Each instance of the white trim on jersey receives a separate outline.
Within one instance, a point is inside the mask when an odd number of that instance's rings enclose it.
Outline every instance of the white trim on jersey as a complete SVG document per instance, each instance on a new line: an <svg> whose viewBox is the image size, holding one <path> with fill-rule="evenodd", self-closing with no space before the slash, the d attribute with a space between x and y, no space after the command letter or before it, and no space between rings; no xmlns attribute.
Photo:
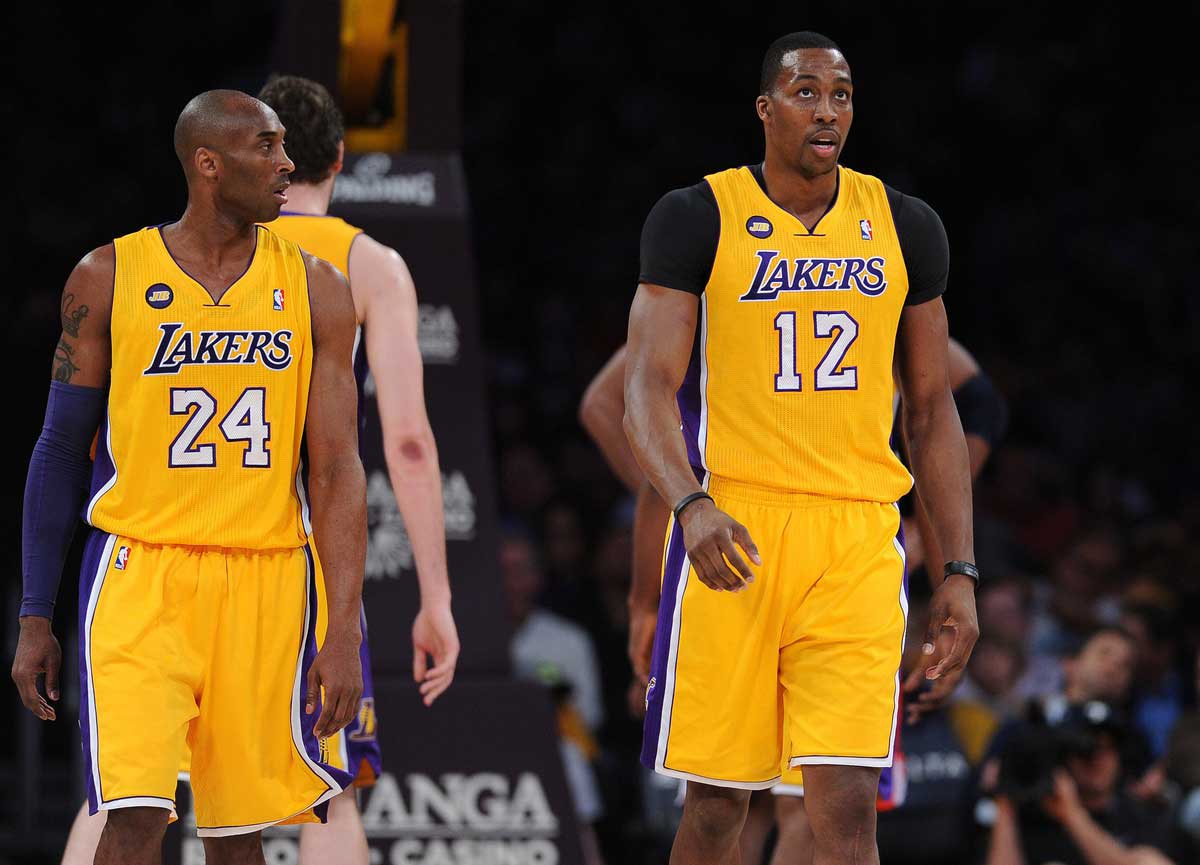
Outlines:
<svg viewBox="0 0 1200 865"><path fill-rule="evenodd" d="M175 802L171 799L156 797L131 797L107 802L99 802L97 811L107 811L135 807L154 807L168 809L172 817L178 819Z"/></svg>
<svg viewBox="0 0 1200 865"><path fill-rule="evenodd" d="M101 808L105 806L99 771L97 721L94 672L92 664L92 626L97 605L117 537L109 533L100 557L87 608L84 623L84 656L89 692L87 696L88 704L88 721L91 773L93 785L98 803Z"/></svg>
<svg viewBox="0 0 1200 865"><path fill-rule="evenodd" d="M112 476L91 499L88 504L85 520L89 525L93 525L92 520L93 510L100 500L117 482L118 474L116 463L113 454L111 440L111 424L108 417L108 410L106 406L105 427L105 445L109 460L113 467L113 472Z"/></svg>
<svg viewBox="0 0 1200 865"><path fill-rule="evenodd" d="M298 462L296 478L296 489L301 508L302 525L305 532L306 538L311 536L313 531L309 506L304 488L303 481L304 462L301 458Z"/></svg>

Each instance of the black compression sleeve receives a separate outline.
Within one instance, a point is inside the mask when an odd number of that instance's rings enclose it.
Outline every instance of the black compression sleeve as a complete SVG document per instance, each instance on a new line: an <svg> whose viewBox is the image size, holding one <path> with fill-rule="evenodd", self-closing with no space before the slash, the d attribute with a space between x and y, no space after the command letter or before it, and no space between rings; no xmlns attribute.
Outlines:
<svg viewBox="0 0 1200 865"><path fill-rule="evenodd" d="M949 247L944 227L936 212L922 200L899 192L885 185L886 191L908 275L909 284L906 305L917 305L941 296L946 290L949 266Z"/></svg>
<svg viewBox="0 0 1200 865"><path fill-rule="evenodd" d="M699 295L703 293L712 271L720 232L720 219L715 197L706 181L693 186L669 192L658 201L646 219L641 238L641 258L639 282L659 285Z"/></svg>
<svg viewBox="0 0 1200 865"><path fill-rule="evenodd" d="M1009 413L1006 400L986 374L981 371L954 390L954 398L962 424L964 434L981 436L993 448L999 443L1007 430Z"/></svg>

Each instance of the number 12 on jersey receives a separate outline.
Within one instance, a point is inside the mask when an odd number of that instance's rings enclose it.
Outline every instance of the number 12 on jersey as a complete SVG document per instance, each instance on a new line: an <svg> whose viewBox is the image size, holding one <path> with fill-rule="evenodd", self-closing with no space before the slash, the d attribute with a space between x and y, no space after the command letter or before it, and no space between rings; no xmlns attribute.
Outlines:
<svg viewBox="0 0 1200 865"><path fill-rule="evenodd" d="M817 366L815 372L815 390L856 390L858 385L857 366L840 367L858 333L858 322L845 311L818 311L813 313L814 335L818 338L834 338L832 343ZM775 377L775 390L782 392L798 392L802 390L802 377L796 366L796 312L784 311L775 316L774 327L779 333L779 372Z"/></svg>

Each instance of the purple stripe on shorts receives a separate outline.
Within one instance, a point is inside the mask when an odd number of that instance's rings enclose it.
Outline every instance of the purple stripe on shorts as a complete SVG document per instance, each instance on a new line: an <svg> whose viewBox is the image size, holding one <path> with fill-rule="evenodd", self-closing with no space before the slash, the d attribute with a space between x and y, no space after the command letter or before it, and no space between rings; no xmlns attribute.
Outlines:
<svg viewBox="0 0 1200 865"><path fill-rule="evenodd" d="M643 747L641 754L642 763L648 768L655 768L664 707L663 694L667 678L678 589L686 553L683 541L683 530L677 522L673 522L664 560L664 576L651 664L651 676L647 691L647 708L644 725Z"/></svg>
<svg viewBox="0 0 1200 865"><path fill-rule="evenodd" d="M92 704L92 691L89 677L86 653L87 647L87 613L90 596L96 581L106 543L109 534L93 528L86 542L82 560L79 593L79 635L78 666L80 685L79 723L83 756L83 763L90 814L97 813L101 794L94 785L91 757L91 739L89 709Z"/></svg>
<svg viewBox="0 0 1200 865"><path fill-rule="evenodd" d="M893 799L897 793L893 767L884 767L881 771L877 799L881 803L888 803L893 807L897 807L903 802ZM900 754L900 745L903 709L901 704L897 709L897 722L893 752L893 763ZM902 591L906 599L908 595L908 577L907 570L902 563ZM896 537L902 549L906 550L904 534L903 520L901 519ZM903 697L902 693L899 698L902 704Z"/></svg>
<svg viewBox="0 0 1200 865"><path fill-rule="evenodd" d="M316 625L318 598L315 562L310 544L305 544L304 551L307 559L308 577L308 624L304 639L300 684L300 722L303 744L308 757L312 762L317 763L344 789L354 780L349 773L336 768L321 760L321 750L320 745L313 731L322 709L322 702L319 694L315 711L311 715L305 714L304 699L310 670L317 655Z"/></svg>

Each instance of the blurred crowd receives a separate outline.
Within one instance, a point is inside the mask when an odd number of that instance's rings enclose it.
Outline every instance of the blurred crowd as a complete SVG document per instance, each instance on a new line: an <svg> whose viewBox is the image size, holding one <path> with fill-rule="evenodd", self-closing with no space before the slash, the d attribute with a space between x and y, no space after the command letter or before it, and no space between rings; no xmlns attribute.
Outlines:
<svg viewBox="0 0 1200 865"><path fill-rule="evenodd" d="M1200 313L1190 262L1192 228L1200 217L1198 165L1177 145L1195 132L1183 52L1152 16L1048 4L1015 16L1002 4L987 4L985 29L934 6L908 8L881 30L878 9L862 5L799 21L793 9L730 11L720 28L685 25L686 16L646 6L618 15L596 6L567 19L521 19L519 33L573 59L569 72L540 80L537 99L496 108L489 93L520 88L522 70L508 66L505 13L485 13L488 35L467 42L490 87L468 98L467 167L472 177L495 179L475 191L485 322L504 322L488 331L490 394L506 536L502 569L517 627L516 668L554 683L581 728L595 793L582 811L608 862L662 861L674 827L676 788L638 769L639 718L624 649L632 503L575 421L579 396L622 338L637 271L638 229L657 197L717 169L761 159L761 131L751 109L756 65L768 40L801 24L826 32L842 44L854 72L856 116L844 161L932 204L944 219L951 242L950 323L1009 402L1011 424L975 488L977 558L985 579L978 598L982 636L964 680L948 705L904 730L908 804L879 820L884 862L1024 863L1200 862L1200 723L1196 718L1200 536L1200 462L1190 448ZM587 661L579 679L555 662L553 643L534 661L525 621L546 636L550 619ZM654 50L639 62L613 65L610 51L633 35ZM914 573L911 619L918 629L928 580ZM1155 70L1152 86L1123 63L1143 50ZM557 243L559 218L578 240ZM1112 858L1111 837L1129 859Z"/></svg>
<svg viewBox="0 0 1200 865"><path fill-rule="evenodd" d="M1071 478L1051 452L1014 438L999 446L975 487L978 562L985 576L976 600L982 635L960 685L948 703L902 730L906 804L879 818L882 861L1002 865L1200 862L1200 719L1195 705L1200 677L1200 626L1197 621L1200 515L1195 499L1167 510L1105 465ZM546 439L528 391L503 390L494 408L498 420L503 536L499 561L515 632L511 653L517 674L544 682L558 697L569 772L580 818L594 829L607 862L662 861L675 829L677 782L644 773L637 762L643 696L625 655L633 505L580 430ZM912 595L906 674L918 663L930 583L921 570L909 575ZM1111 838L1140 859L1116 860L1087 849L1096 837Z"/></svg>

